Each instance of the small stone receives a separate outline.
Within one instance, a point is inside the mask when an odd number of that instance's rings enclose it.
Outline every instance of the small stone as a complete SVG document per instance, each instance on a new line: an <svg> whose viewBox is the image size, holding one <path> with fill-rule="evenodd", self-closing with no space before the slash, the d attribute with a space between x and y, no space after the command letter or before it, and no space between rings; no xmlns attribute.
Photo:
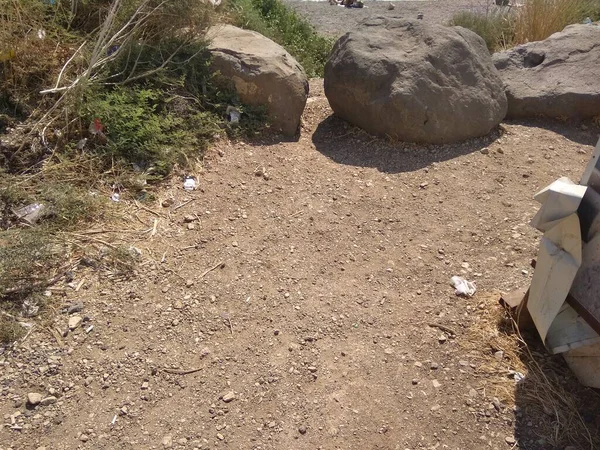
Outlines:
<svg viewBox="0 0 600 450"><path fill-rule="evenodd" d="M71 314L82 311L84 308L84 307L83 303L74 303L69 306L67 310L67 314Z"/></svg>
<svg viewBox="0 0 600 450"><path fill-rule="evenodd" d="M494 353L495 360L496 359L500 361L502 360L504 356L504 352L501 350Z"/></svg>
<svg viewBox="0 0 600 450"><path fill-rule="evenodd" d="M387 355L391 355L395 352L394 351L393 349L388 347L384 349L384 353Z"/></svg>
<svg viewBox="0 0 600 450"><path fill-rule="evenodd" d="M221 433L217 433L216 435L219 440L223 440L225 439L224 437Z"/></svg>
<svg viewBox="0 0 600 450"><path fill-rule="evenodd" d="M413 385L417 385L419 384L419 380L417 379L413 379L412 382Z"/></svg>
<svg viewBox="0 0 600 450"><path fill-rule="evenodd" d="M438 337L438 339L439 343L443 343L442 344L446 342L447 340L447 339L446 335L443 334Z"/></svg>
<svg viewBox="0 0 600 450"><path fill-rule="evenodd" d="M498 398L494 397L492 400L492 404L495 409L500 412L502 409L502 404Z"/></svg>
<svg viewBox="0 0 600 450"><path fill-rule="evenodd" d="M431 407L431 411L433 412L437 411L442 407L439 405L435 405Z"/></svg>
<svg viewBox="0 0 600 450"><path fill-rule="evenodd" d="M476 390L472 388L469 391L469 396L473 398L478 396L476 395L478 395Z"/></svg>
<svg viewBox="0 0 600 450"><path fill-rule="evenodd" d="M173 308L178 310L183 308L183 302L180 300L176 300L173 305Z"/></svg>
<svg viewBox="0 0 600 450"><path fill-rule="evenodd" d="M56 403L57 399L55 396L49 396L45 398L44 398L40 401L40 405L43 406L47 406Z"/></svg>
<svg viewBox="0 0 600 450"><path fill-rule="evenodd" d="M488 148L484 148L480 150L481 153L485 155L489 154L489 150Z"/></svg>
<svg viewBox="0 0 600 450"><path fill-rule="evenodd" d="M280 330L276 329L277 330L273 330L275 331L273 332L275 336L278 336L280 334Z"/></svg>
<svg viewBox="0 0 600 450"><path fill-rule="evenodd" d="M430 365L430 369L433 370L437 370L439 368L439 364L435 362L432 362Z"/></svg>
<svg viewBox="0 0 600 450"><path fill-rule="evenodd" d="M141 386L142 391L143 390L147 390L149 387L149 382L145 381L144 381Z"/></svg>
<svg viewBox="0 0 600 450"><path fill-rule="evenodd" d="M194 230L195 228L195 224L193 223L188 223L187 225L187 229L190 230Z"/></svg>
<svg viewBox="0 0 600 450"><path fill-rule="evenodd" d="M119 415L124 416L128 414L128 410L127 406L124 406L120 409L119 414Z"/></svg>
<svg viewBox="0 0 600 450"><path fill-rule="evenodd" d="M186 281L186 287L192 287L194 285L194 281L190 279L189 279L187 280Z"/></svg>
<svg viewBox="0 0 600 450"><path fill-rule="evenodd" d="M436 379L433 379L432 382L433 387L435 388L439 388L441 387L441 383Z"/></svg>
<svg viewBox="0 0 600 450"><path fill-rule="evenodd" d="M166 435L162 440L162 444L164 448L172 448L173 444L173 439L171 435Z"/></svg>
<svg viewBox="0 0 600 450"><path fill-rule="evenodd" d="M239 245L237 241L233 241L231 245L233 246L231 247L238 247Z"/></svg>
<svg viewBox="0 0 600 450"><path fill-rule="evenodd" d="M299 433L303 435L306 434L307 430L306 426L302 425L298 428Z"/></svg>
<svg viewBox="0 0 600 450"><path fill-rule="evenodd" d="M196 219L196 217L192 215L185 215L184 218L184 222L189 223L194 222Z"/></svg>
<svg viewBox="0 0 600 450"><path fill-rule="evenodd" d="M69 330L73 331L74 330L80 326L82 322L82 317L78 315L74 315L69 318L68 322L68 326Z"/></svg>
<svg viewBox="0 0 600 450"><path fill-rule="evenodd" d="M39 404L40 403L42 399L42 395L38 393L28 393L27 396L27 403L30 405L35 406Z"/></svg>
<svg viewBox="0 0 600 450"><path fill-rule="evenodd" d="M89 436L87 434L83 433L79 436L79 440L83 442L87 442L89 440Z"/></svg>
<svg viewBox="0 0 600 450"><path fill-rule="evenodd" d="M161 202L163 203L161 203L163 207L167 208L173 205L174 204L174 200L172 199L166 199Z"/></svg>
<svg viewBox="0 0 600 450"><path fill-rule="evenodd" d="M178 441L177 441L179 445L185 446L186 445L188 441L187 438L183 437L183 438L178 439Z"/></svg>
<svg viewBox="0 0 600 450"><path fill-rule="evenodd" d="M504 150L500 147L497 149L497 153L502 154L504 154Z"/></svg>
<svg viewBox="0 0 600 450"><path fill-rule="evenodd" d="M309 372L314 373L317 371L317 368L313 366L309 366L308 368Z"/></svg>
<svg viewBox="0 0 600 450"><path fill-rule="evenodd" d="M514 445L516 442L515 438L512 436L507 436L505 439L506 443L510 445Z"/></svg>
<svg viewBox="0 0 600 450"><path fill-rule="evenodd" d="M272 421L267 424L268 428L275 428L276 426L276 422L274 421Z"/></svg>
<svg viewBox="0 0 600 450"><path fill-rule="evenodd" d="M230 391L223 395L222 400L226 403L228 403L234 400L235 399L235 395L233 391Z"/></svg>

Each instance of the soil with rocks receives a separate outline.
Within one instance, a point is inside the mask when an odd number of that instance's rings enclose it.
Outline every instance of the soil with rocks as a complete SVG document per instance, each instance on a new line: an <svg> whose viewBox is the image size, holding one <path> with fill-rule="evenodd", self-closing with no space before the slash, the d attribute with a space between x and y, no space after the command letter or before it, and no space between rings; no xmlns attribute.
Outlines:
<svg viewBox="0 0 600 450"><path fill-rule="evenodd" d="M419 146L378 140L332 116L320 80L313 80L299 140L286 142L271 136L257 141L219 142L207 155L196 191L185 191L177 179L155 201L141 208L126 200L111 206L132 218L127 232L98 230L94 242L133 245L142 253L135 269L126 275L78 267L70 284L58 284L47 292L55 317L37 321L25 339L0 356L1 413L5 421L0 434L0 449L457 449L546 449L553 448L552 415L531 415L516 393L516 405L510 397L517 384L502 350L471 339L483 332L486 311L496 306L500 292L528 286L540 234L528 225L537 208L533 194L562 175L578 180L598 137L598 127L554 122L507 123L489 137L449 146ZM600 445L596 424L598 394L588 389L580 395L590 403L580 413L588 422L595 445ZM456 274L478 283L474 298L458 298L448 281ZM559 357L552 359L566 385L576 385Z"/></svg>
<svg viewBox="0 0 600 450"><path fill-rule="evenodd" d="M390 18L407 18L416 19L419 14L423 14L423 21L438 23L447 23L455 13L463 11L484 12L488 9L494 10L498 8L492 2L486 7L486 0L452 0L410 1L405 0L395 1L365 0L365 8L346 8L342 6L330 5L328 1L316 1L286 0L286 3L312 24L319 33L337 38L346 32L355 28L357 24L368 17L377 16L382 16Z"/></svg>

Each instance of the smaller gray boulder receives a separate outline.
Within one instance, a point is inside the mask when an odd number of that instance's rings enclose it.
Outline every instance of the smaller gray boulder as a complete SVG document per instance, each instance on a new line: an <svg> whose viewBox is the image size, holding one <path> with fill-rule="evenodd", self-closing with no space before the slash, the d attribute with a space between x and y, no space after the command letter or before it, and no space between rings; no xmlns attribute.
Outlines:
<svg viewBox="0 0 600 450"><path fill-rule="evenodd" d="M297 132L307 99L309 90L307 77L302 67L286 50L271 40L256 32L245 30L229 25L217 25L208 30L207 36L212 57L212 68L220 73L223 78L232 83L243 103L255 106L265 106L274 127L287 136L293 136Z"/></svg>
<svg viewBox="0 0 600 450"><path fill-rule="evenodd" d="M538 116L576 118L582 119L600 115L600 27L592 25L572 25L542 41L528 43L493 55L493 61L505 85L508 104L508 118L518 118Z"/></svg>

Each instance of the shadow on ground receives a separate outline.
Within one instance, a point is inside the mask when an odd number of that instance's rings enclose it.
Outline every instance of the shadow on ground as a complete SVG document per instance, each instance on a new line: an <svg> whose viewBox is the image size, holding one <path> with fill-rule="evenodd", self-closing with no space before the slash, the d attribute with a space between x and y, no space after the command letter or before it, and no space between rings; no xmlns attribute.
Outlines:
<svg viewBox="0 0 600 450"><path fill-rule="evenodd" d="M312 140L317 150L337 163L354 166L376 168L382 172L391 173L411 172L426 167L435 162L448 160L484 149L501 136L500 129L495 130L487 136L469 140L460 144L437 145L414 144L401 142L395 142L372 136L360 129L351 125L335 116L331 115L319 124L313 135Z"/></svg>
<svg viewBox="0 0 600 450"><path fill-rule="evenodd" d="M551 131L562 136L571 141L582 145L595 146L600 134L600 128L591 120L586 120L582 122L576 121L567 121L553 120L545 118L537 118L539 119L516 120L505 121L509 125L518 125Z"/></svg>
<svg viewBox="0 0 600 450"><path fill-rule="evenodd" d="M591 450L600 448L600 392L583 386L577 380L561 356L548 354L537 336L532 334L523 334L531 353L524 350L520 357L527 367L528 375L516 384L515 399L516 410L515 414L514 435L519 450L547 450L551 449L570 450Z"/></svg>

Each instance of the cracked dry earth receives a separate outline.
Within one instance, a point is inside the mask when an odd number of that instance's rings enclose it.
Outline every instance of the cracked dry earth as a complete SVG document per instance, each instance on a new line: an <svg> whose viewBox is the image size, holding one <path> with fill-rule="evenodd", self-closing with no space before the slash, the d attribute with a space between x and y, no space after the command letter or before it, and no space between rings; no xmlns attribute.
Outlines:
<svg viewBox="0 0 600 450"><path fill-rule="evenodd" d="M127 200L111 206L132 217L129 229L145 231L156 221L156 234L130 232L93 235L104 241L135 246L141 251L140 262L127 280L85 268L75 269L72 287L58 283L47 301L58 311L48 326L37 322L26 340L0 356L1 410L5 425L0 432L0 449L469 449L554 449L540 432L545 419L519 410L480 367L494 363L495 377L509 382L510 360L494 355L484 340L472 346L473 329L482 328L486 310L497 304L497 292L528 286L539 237L527 224L537 209L532 194L562 175L578 180L599 130L559 123L534 124L507 123L492 136L453 146L416 146L378 140L332 117L319 80L313 80L300 139L284 143L271 136L259 142L219 142L207 155L196 192L184 191L178 179L163 191L160 199L141 210ZM457 273L477 282L478 292L472 299L456 297L448 279ZM64 330L69 322L76 327L63 338L55 337L48 328ZM82 302L83 309L68 316L61 308ZM160 206L163 199L173 199L170 207Z"/></svg>

